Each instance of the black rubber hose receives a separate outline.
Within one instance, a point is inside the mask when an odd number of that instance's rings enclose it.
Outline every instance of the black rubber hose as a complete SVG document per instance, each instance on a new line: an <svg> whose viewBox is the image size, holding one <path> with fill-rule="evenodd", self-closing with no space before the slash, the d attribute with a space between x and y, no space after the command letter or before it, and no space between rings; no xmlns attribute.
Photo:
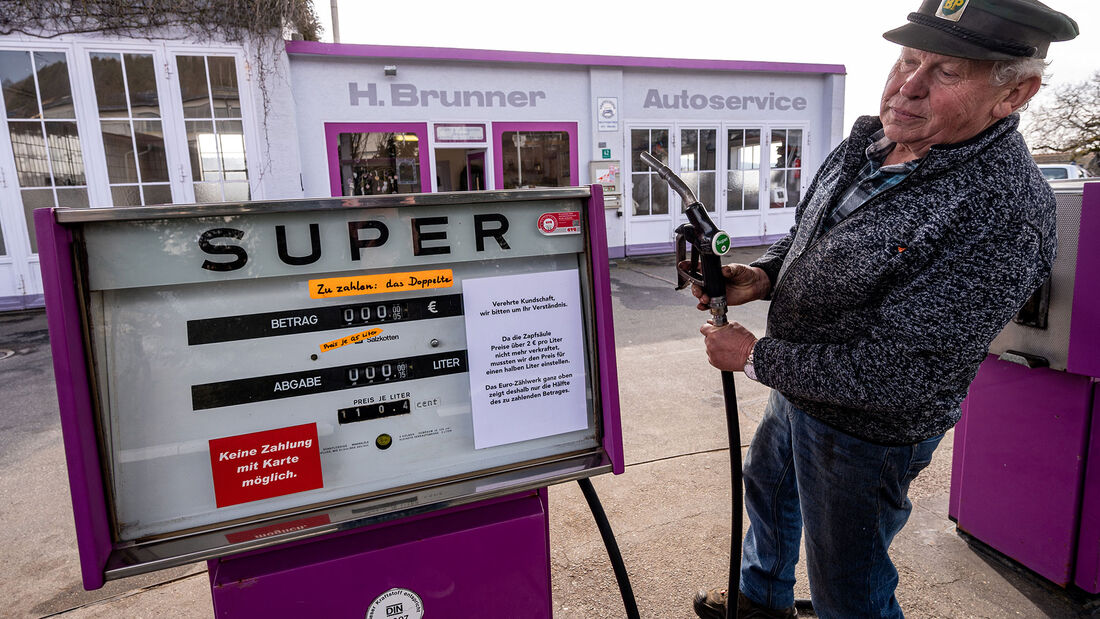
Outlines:
<svg viewBox="0 0 1100 619"><path fill-rule="evenodd" d="M742 553L743 507L743 486L740 441L739 419L734 378L730 371L721 371L730 455L731 477L731 501L732 517L726 618L736 619L738 615L737 604L739 589L740 564Z"/></svg>
<svg viewBox="0 0 1100 619"><path fill-rule="evenodd" d="M737 619L736 601L739 590L740 560L742 555L743 527L743 475L740 444L739 418L732 372L722 371L723 391L727 421L728 440L730 446L732 509L731 540L727 610L727 618ZM796 598L794 606L797 612L806 615L816 615L811 599Z"/></svg>
<svg viewBox="0 0 1100 619"><path fill-rule="evenodd" d="M578 482L593 515L608 553L622 597L628 619L640 619L640 615L625 566L611 527L609 523L601 503L591 482L588 478L580 478Z"/></svg>

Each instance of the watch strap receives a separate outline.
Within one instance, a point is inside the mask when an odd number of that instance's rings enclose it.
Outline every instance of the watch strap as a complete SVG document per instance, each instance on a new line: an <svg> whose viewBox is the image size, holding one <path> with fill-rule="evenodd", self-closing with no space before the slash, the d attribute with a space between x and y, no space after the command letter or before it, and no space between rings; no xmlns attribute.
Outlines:
<svg viewBox="0 0 1100 619"><path fill-rule="evenodd" d="M755 342L752 349L751 349L744 366L744 372L747 378L757 382L757 378L754 365Z"/></svg>

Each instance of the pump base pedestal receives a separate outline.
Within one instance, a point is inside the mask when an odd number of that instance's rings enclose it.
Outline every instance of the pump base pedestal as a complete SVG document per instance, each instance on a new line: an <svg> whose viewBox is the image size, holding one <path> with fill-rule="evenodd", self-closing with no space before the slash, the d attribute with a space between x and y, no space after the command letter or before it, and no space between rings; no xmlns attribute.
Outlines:
<svg viewBox="0 0 1100 619"><path fill-rule="evenodd" d="M328 537L209 561L209 573L216 617L298 618L303 616L365 618L374 600L393 588L409 590L422 600L424 614L431 617L476 616L550 618L551 605L547 493L544 489L332 535ZM419 617L407 606L397 616ZM387 608L382 607L372 616L387 619Z"/></svg>
<svg viewBox="0 0 1100 619"><path fill-rule="evenodd" d="M964 403L964 417L956 427L949 515L955 519L959 529L1061 587L1074 583L1089 591L1086 574L1090 563L1095 564L1096 532L1089 538L1090 505L1098 503L1086 479L1086 466L1100 451L1100 442L1090 442L1096 388L1090 377L1043 368L1031 368L1002 361L991 355L981 366ZM1077 555L1079 545L1094 558Z"/></svg>

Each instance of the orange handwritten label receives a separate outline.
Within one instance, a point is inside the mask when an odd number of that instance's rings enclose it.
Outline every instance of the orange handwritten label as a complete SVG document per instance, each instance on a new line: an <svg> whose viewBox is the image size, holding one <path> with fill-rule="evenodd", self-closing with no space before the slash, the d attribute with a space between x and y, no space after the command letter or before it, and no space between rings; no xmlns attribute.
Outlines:
<svg viewBox="0 0 1100 619"><path fill-rule="evenodd" d="M367 275L308 280L310 297L315 299L428 289L452 287L454 282L452 269Z"/></svg>
<svg viewBox="0 0 1100 619"><path fill-rule="evenodd" d="M332 350L350 344L357 343L376 336L382 333L382 329L378 328L374 328L365 331L347 336L328 342L321 344L320 348L322 352Z"/></svg>

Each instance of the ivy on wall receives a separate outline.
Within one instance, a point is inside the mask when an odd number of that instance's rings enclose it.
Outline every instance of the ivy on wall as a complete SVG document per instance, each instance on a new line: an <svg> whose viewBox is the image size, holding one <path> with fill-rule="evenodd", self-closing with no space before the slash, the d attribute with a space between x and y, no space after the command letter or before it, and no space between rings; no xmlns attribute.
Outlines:
<svg viewBox="0 0 1100 619"><path fill-rule="evenodd" d="M270 85L278 70L283 37L318 41L321 28L311 0L0 0L0 35L21 34L37 38L49 39L72 34L94 34L129 38L168 39L191 39L201 41L237 43L249 47L254 58L245 66L261 94L262 115L259 120L264 136L265 155L257 172L261 179L271 166L269 114L271 110Z"/></svg>
<svg viewBox="0 0 1100 619"><path fill-rule="evenodd" d="M271 36L286 29L294 30L307 40L318 40L320 26L310 0L4 0L0 18L0 34L21 33L36 37L51 38L67 34L98 33L120 36L162 38L165 31L182 30L189 36L204 40L215 39L236 42Z"/></svg>

